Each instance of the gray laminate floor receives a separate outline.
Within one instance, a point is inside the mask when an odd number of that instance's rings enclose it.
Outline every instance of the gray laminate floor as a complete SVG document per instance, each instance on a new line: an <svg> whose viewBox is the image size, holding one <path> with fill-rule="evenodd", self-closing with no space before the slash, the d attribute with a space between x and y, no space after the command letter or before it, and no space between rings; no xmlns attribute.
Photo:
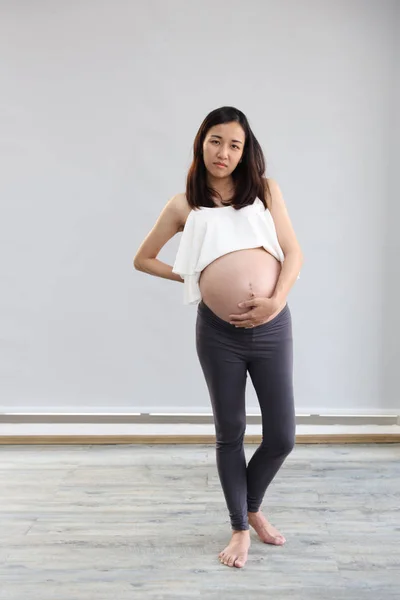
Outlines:
<svg viewBox="0 0 400 600"><path fill-rule="evenodd" d="M283 532L287 540L283 548L263 544L252 530L249 559L243 570L221 565L217 556L230 539L230 526L216 468L214 447L205 445L0 446L0 598L8 600L60 600L191 599L224 600L274 598L278 600L377 600L400 599L400 445L297 445L270 486L262 506L269 520ZM254 453L255 446L246 445L247 460Z"/></svg>

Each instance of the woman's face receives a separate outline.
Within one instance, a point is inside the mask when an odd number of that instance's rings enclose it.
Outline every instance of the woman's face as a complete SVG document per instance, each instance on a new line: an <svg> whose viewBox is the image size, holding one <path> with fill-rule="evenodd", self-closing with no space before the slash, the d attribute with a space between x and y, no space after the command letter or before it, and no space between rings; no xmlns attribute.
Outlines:
<svg viewBox="0 0 400 600"><path fill-rule="evenodd" d="M206 168L213 176L221 178L231 174L235 169L239 162L243 153L245 141L245 134L243 129L239 123L235 122L230 122L214 126L210 128L205 137L203 145L203 157ZM220 167L217 163L225 165Z"/></svg>

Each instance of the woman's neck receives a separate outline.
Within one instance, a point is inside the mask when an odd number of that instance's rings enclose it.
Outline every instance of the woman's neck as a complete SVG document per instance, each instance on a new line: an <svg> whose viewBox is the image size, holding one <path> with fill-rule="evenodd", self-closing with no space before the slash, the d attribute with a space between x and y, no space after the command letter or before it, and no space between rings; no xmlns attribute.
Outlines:
<svg viewBox="0 0 400 600"><path fill-rule="evenodd" d="M232 178L226 181L224 179L223 181L214 178L210 178L209 184L215 191L219 193L221 197L224 202L228 201L231 199L235 192ZM217 196L215 199L218 201L221 199Z"/></svg>

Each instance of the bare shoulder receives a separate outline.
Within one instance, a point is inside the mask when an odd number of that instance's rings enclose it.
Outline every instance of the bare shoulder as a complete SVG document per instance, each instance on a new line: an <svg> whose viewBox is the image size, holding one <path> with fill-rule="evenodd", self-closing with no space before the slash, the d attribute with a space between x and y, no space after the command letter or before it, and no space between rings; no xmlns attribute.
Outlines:
<svg viewBox="0 0 400 600"><path fill-rule="evenodd" d="M154 225L143 241L135 255L134 264L140 265L142 261L151 258L156 258L162 247L177 233L183 230L187 217L187 215L190 211L185 194L177 194L168 200L162 209Z"/></svg>
<svg viewBox="0 0 400 600"><path fill-rule="evenodd" d="M302 252L291 221L282 192L279 185L276 180L269 178L267 181L270 192L269 198L270 206L270 212L273 219L279 242L285 256L290 252L295 252L302 256ZM266 188L266 196L268 195Z"/></svg>
<svg viewBox="0 0 400 600"><path fill-rule="evenodd" d="M263 178L264 185L265 189L265 198L267 206L270 211L272 210L272 204L279 205L283 200L282 193L278 184L276 180L272 178Z"/></svg>
<svg viewBox="0 0 400 600"><path fill-rule="evenodd" d="M170 202L178 217L180 223L180 227L179 231L183 231L188 216L192 209L188 203L185 191L177 194L171 198Z"/></svg>

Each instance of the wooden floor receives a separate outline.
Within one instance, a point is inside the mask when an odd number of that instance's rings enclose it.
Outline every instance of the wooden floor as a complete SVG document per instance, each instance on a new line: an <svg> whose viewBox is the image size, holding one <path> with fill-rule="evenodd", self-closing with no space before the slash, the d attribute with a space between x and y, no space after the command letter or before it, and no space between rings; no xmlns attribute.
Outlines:
<svg viewBox="0 0 400 600"><path fill-rule="evenodd" d="M228 515L215 464L215 448L211 445L133 445L80 446L0 446L0 598L7 600L105 600L146 599L267 600L387 600L400 599L400 444L296 446L271 485L264 499L263 509L270 521L283 532L288 542L282 548L263 544L252 529L249 559L244 569L231 568L220 563L217 556L231 538ZM246 458L250 459L256 446L246 445Z"/></svg>

